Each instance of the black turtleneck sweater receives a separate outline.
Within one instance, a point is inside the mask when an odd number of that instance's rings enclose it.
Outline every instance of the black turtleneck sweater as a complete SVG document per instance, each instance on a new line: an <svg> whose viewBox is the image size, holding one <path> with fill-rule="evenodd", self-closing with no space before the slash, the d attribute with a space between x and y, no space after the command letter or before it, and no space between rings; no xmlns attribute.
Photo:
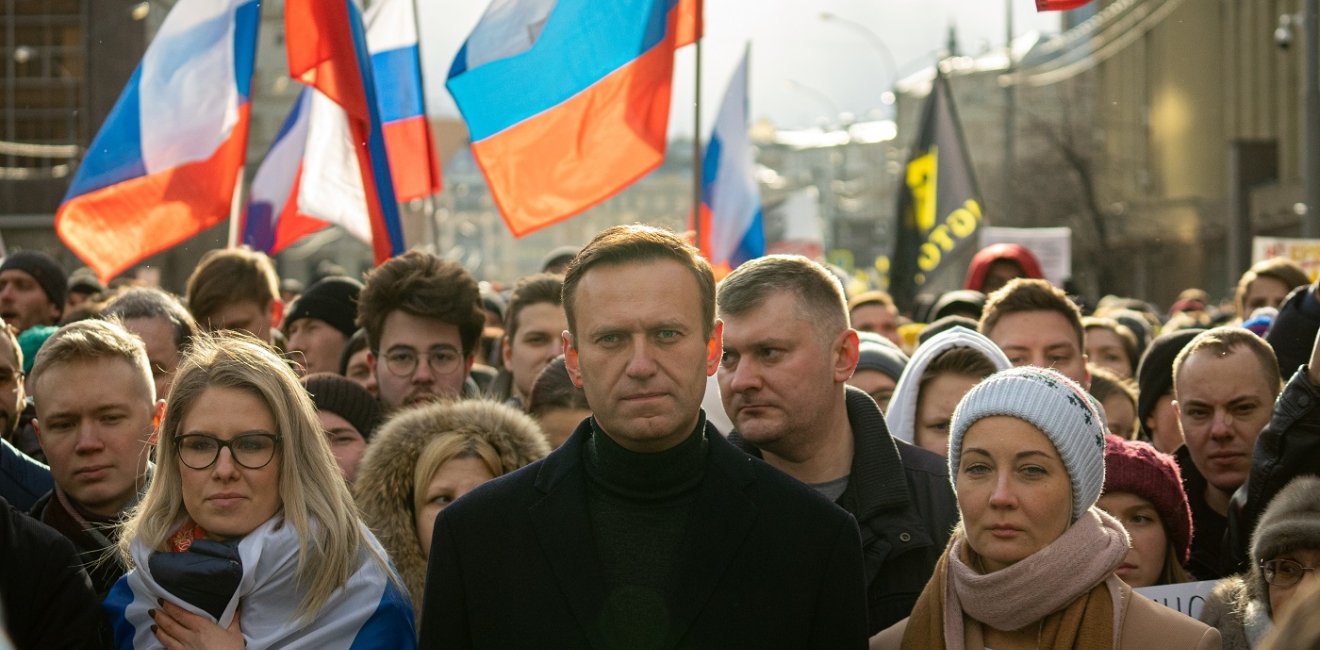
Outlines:
<svg viewBox="0 0 1320 650"><path fill-rule="evenodd" d="M708 450L703 417L685 442L662 452L646 454L629 451L616 443L592 421L592 436L584 446L588 506L596 549L607 580L608 595L601 622L607 638L617 647L646 648L662 642L668 629L672 578L689 515L704 474Z"/></svg>

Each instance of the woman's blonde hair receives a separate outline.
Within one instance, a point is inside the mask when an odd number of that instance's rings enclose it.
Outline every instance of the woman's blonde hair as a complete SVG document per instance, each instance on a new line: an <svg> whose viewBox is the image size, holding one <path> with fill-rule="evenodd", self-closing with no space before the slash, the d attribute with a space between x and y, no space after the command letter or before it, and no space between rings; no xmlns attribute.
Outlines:
<svg viewBox="0 0 1320 650"><path fill-rule="evenodd" d="M1196 580L1186 570L1179 561L1179 551L1170 539L1166 544L1165 559L1158 580L1157 585L1179 584ZM1167 537L1167 526L1166 529L1166 539Z"/></svg>
<svg viewBox="0 0 1320 650"><path fill-rule="evenodd" d="M414 469L413 502L414 513L421 511L425 503L427 489L436 471L445 463L451 460L461 458L474 458L479 459L494 478L500 476L516 467L505 468L501 461L498 450L487 440L477 433L462 430L440 433L423 450Z"/></svg>
<svg viewBox="0 0 1320 650"><path fill-rule="evenodd" d="M309 397L288 365L269 347L246 334L223 332L198 336L179 366L159 433L157 447L158 468L143 500L124 523L118 543L121 559L131 568L130 544L137 538L148 548L165 552L167 540L188 516L184 508L180 470L175 439L183 419L208 388L217 387L243 391L261 399L269 410L281 438L278 488L281 496L283 521L297 532L300 550L295 579L305 593L297 609L299 617L310 618L327 602L333 592L343 586L356 569L363 549L368 549L352 499L324 437ZM385 561L374 554L383 567Z"/></svg>

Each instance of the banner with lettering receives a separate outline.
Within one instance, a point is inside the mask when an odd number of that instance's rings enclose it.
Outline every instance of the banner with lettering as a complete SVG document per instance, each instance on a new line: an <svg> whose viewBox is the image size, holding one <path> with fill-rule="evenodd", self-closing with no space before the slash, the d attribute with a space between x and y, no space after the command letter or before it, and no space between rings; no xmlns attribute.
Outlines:
<svg viewBox="0 0 1320 650"><path fill-rule="evenodd" d="M1210 580L1140 588L1133 591L1177 611L1194 618L1198 619L1206 601L1217 582Z"/></svg>
<svg viewBox="0 0 1320 650"><path fill-rule="evenodd" d="M1258 236L1253 238L1253 263L1276 257L1284 257L1298 263L1304 269L1311 280L1315 281L1320 274L1320 239L1287 238L1277 237L1264 237Z"/></svg>
<svg viewBox="0 0 1320 650"><path fill-rule="evenodd" d="M976 245L975 235L982 220L982 204L947 78L937 73L926 101L919 134L900 182L896 232L890 274L890 292L901 309L909 310L923 286L937 274L946 271L957 252Z"/></svg>

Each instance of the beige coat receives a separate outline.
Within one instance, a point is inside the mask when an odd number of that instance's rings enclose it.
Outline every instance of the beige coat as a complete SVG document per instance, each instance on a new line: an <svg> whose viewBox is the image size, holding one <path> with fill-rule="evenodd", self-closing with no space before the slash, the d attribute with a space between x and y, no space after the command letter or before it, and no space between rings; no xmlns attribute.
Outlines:
<svg viewBox="0 0 1320 650"><path fill-rule="evenodd" d="M1121 615L1122 627L1117 648L1121 650L1181 650L1185 649L1216 650L1220 648L1220 636L1219 631L1185 615L1133 593L1130 587L1123 583L1120 596L1123 610ZM870 641L870 649L899 649L909 619L905 619L872 637ZM967 626L967 638L965 642L967 648L985 648L978 626Z"/></svg>

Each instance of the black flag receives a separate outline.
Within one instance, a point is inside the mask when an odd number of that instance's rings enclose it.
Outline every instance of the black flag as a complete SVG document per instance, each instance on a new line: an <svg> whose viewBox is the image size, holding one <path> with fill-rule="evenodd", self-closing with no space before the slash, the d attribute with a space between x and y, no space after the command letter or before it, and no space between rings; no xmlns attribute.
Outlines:
<svg viewBox="0 0 1320 650"><path fill-rule="evenodd" d="M974 245L974 235L982 220L982 205L946 76L937 72L924 108L919 135L900 181L899 193L898 222L890 271L890 292L901 309L910 309L923 285L950 265L946 261L966 247Z"/></svg>

